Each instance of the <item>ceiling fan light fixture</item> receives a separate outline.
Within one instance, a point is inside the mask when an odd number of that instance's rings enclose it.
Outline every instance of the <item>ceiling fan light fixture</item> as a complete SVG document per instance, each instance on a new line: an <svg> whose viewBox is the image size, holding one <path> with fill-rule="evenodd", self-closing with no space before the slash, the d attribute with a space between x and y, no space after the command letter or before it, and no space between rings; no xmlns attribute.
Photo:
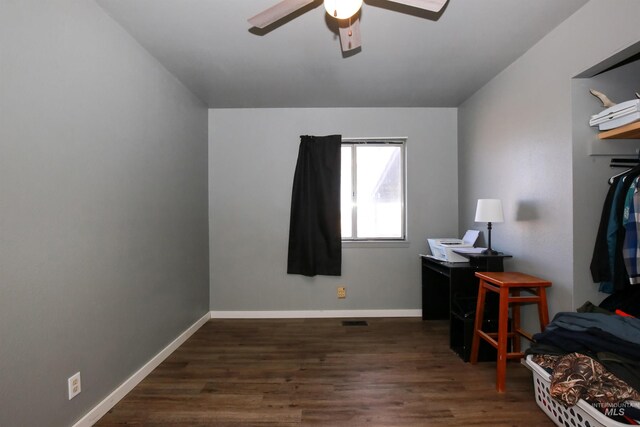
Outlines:
<svg viewBox="0 0 640 427"><path fill-rule="evenodd" d="M362 6L363 0L324 0L324 6L326 10L329 15L338 19L347 19L355 15Z"/></svg>

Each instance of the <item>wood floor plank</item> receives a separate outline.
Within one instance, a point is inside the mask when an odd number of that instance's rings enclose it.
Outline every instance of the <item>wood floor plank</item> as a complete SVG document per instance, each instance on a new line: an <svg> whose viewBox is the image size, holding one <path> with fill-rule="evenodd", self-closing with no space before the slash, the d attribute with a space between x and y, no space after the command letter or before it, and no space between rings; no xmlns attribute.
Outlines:
<svg viewBox="0 0 640 427"><path fill-rule="evenodd" d="M495 363L485 362L473 366L464 362L448 348L448 322L401 318L397 319L366 319L369 326L343 326L340 319L214 320L207 323L168 358L97 423L98 427L132 425L159 427L171 426L367 426L554 426L535 403L530 371L516 363L509 363L507 373L507 392L502 394L495 392Z"/></svg>

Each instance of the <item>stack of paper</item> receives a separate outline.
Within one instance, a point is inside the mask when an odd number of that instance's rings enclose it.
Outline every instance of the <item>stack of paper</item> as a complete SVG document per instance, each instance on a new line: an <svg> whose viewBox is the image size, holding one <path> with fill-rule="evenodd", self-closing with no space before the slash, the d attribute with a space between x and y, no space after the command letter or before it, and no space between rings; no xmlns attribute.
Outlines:
<svg viewBox="0 0 640 427"><path fill-rule="evenodd" d="M633 99L635 100L626 101L608 108L600 113L592 116L589 122L590 126L598 126L600 130L609 130L631 123L635 122L640 120L640 99Z"/></svg>

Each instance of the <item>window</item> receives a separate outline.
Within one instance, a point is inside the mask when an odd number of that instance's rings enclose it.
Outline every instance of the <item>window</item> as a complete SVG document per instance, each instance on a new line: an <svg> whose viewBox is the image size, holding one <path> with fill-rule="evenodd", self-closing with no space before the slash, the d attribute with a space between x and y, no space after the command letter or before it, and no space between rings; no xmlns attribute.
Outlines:
<svg viewBox="0 0 640 427"><path fill-rule="evenodd" d="M341 217L342 239L349 241L366 240L405 240L405 139L378 139L374 140L354 139L345 139L342 144L341 159Z"/></svg>

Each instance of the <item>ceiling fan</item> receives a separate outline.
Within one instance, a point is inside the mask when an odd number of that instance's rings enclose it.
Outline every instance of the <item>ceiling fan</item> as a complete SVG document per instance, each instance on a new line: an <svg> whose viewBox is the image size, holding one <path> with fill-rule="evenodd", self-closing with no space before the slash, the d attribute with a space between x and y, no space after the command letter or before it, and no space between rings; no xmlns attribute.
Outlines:
<svg viewBox="0 0 640 427"><path fill-rule="evenodd" d="M336 19L338 23L342 52L347 52L361 47L360 25L358 12L362 6L363 0L324 0L324 6L328 14ZM255 27L262 29L312 3L317 0L283 0L273 6L248 19L248 22ZM389 2L401 4L428 11L438 13L448 0L384 0Z"/></svg>

